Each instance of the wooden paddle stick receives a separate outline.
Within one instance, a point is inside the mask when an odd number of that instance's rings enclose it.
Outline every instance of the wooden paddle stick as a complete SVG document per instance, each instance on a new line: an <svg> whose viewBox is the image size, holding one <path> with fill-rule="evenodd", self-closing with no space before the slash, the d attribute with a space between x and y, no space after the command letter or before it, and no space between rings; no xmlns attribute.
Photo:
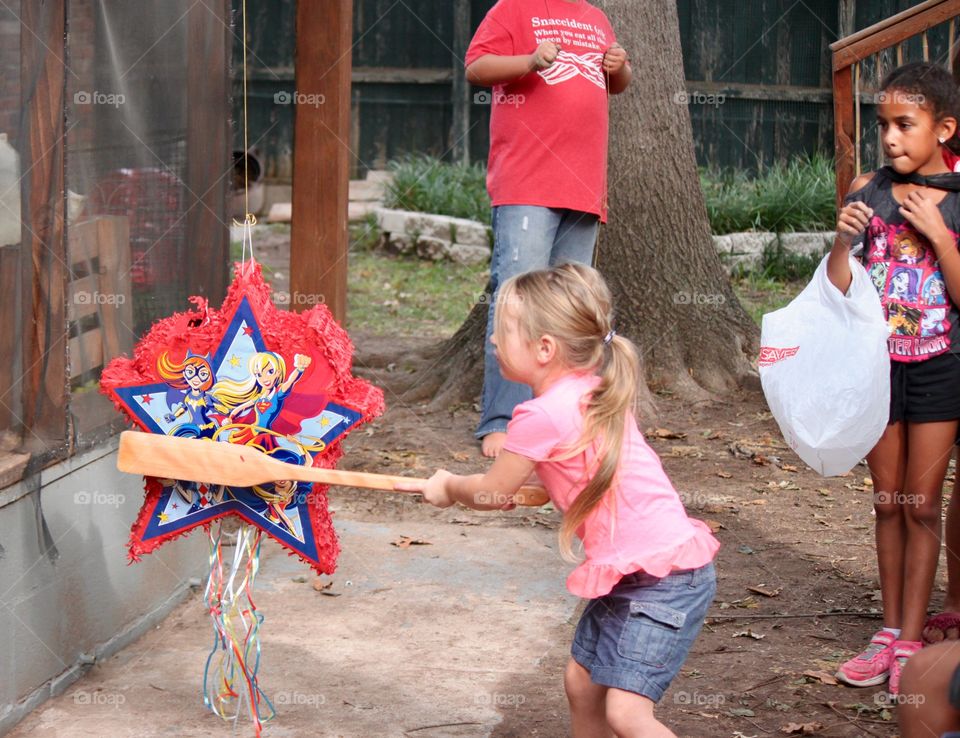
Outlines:
<svg viewBox="0 0 960 738"><path fill-rule="evenodd" d="M417 478L302 466L282 462L248 446L200 439L194 439L132 431L121 432L117 467L124 472L167 479L187 480L234 487L249 487L281 480L287 480L395 491L395 485L426 482ZM543 487L525 486L510 496L516 505L534 507L544 505L550 499Z"/></svg>

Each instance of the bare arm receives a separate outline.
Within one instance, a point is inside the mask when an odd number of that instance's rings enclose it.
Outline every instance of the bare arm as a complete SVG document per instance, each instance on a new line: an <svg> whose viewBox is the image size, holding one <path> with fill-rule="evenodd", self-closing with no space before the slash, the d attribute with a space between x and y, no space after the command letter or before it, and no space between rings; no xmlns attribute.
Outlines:
<svg viewBox="0 0 960 738"><path fill-rule="evenodd" d="M458 502L468 507L479 510L493 510L513 507L511 496L527 481L534 470L535 463L524 457L507 451L501 451L494 463L486 473L464 476L454 475L445 470L438 470L424 485L416 483L397 485L397 489L423 493L425 500L439 507L448 507Z"/></svg>
<svg viewBox="0 0 960 738"><path fill-rule="evenodd" d="M619 94L626 90L632 79L632 70L629 64L626 50L618 44L614 44L605 52L602 63L603 68L608 78L608 87L610 94Z"/></svg>
<svg viewBox="0 0 960 738"><path fill-rule="evenodd" d="M559 53L559 47L551 42L542 42L532 54L515 56L502 56L491 54L487 54L478 58L467 67L466 72L467 80L472 84L483 86L492 86L514 82L534 70L548 68L556 59Z"/></svg>
<svg viewBox="0 0 960 738"><path fill-rule="evenodd" d="M853 239L865 230L874 211L861 202L852 202L842 208L838 216L837 235L827 261L827 274L832 284L845 295L852 281L852 275L849 265L849 254ZM850 187L851 192L859 191L872 179L873 173L855 178Z"/></svg>

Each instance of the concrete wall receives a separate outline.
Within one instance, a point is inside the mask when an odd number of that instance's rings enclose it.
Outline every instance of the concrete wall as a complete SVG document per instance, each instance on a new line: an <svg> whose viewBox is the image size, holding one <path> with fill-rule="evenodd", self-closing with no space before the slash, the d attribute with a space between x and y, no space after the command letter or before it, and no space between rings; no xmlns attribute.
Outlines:
<svg viewBox="0 0 960 738"><path fill-rule="evenodd" d="M0 490L0 736L52 694L58 694L96 660L108 657L158 622L189 592L189 579L202 576L206 568L206 540L202 532L169 543L137 564L127 566L126 541L143 499L143 479L116 471L116 438L105 445L70 459L18 484ZM38 502L57 555L51 555L44 543Z"/></svg>

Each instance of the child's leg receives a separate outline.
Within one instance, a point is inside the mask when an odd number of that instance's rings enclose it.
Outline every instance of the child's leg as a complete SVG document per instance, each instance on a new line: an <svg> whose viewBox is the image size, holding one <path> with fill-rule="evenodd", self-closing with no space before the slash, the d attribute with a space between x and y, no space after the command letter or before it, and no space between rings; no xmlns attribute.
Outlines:
<svg viewBox="0 0 960 738"><path fill-rule="evenodd" d="M947 593L944 604L944 612L960 612L960 494L958 494L958 482L955 475L953 489L947 512L944 538L945 540L948 577ZM958 467L960 467L960 450L957 454Z"/></svg>
<svg viewBox="0 0 960 738"><path fill-rule="evenodd" d="M606 700L607 721L617 738L676 738L675 734L654 717L654 702L645 696L614 688L610 688L607 693Z"/></svg>
<svg viewBox="0 0 960 738"><path fill-rule="evenodd" d="M588 670L571 658L565 671L564 684L570 709L573 738L610 738L611 734L607 724L605 705L605 699L608 688L604 686L593 683Z"/></svg>
<svg viewBox="0 0 960 738"><path fill-rule="evenodd" d="M903 602L902 641L920 641L939 557L941 537L941 499L943 482L949 460L952 454L957 427L957 420L908 424L907 435L908 458L905 482L903 489L906 526L906 537Z"/></svg>
<svg viewBox="0 0 960 738"><path fill-rule="evenodd" d="M960 711L951 706L948 699L949 687L955 671L960 665L960 642L950 642L929 647L917 653L909 659L904 669L897 709L899 725L903 738L927 738L932 735L938 738L948 731L960 731Z"/></svg>
<svg viewBox="0 0 960 738"><path fill-rule="evenodd" d="M900 628L902 623L902 605L905 533L904 511L898 497L902 490L906 463L906 441L904 423L896 422L887 426L881 438L867 457L873 482L874 496L874 509L876 516L875 531L878 565L884 614L883 625L888 628Z"/></svg>

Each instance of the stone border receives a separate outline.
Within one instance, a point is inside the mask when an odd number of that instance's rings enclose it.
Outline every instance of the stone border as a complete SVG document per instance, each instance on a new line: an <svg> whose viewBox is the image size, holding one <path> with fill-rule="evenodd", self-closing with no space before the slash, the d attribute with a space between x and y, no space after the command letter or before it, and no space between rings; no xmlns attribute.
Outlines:
<svg viewBox="0 0 960 738"><path fill-rule="evenodd" d="M489 227L482 223L460 218L416 212L379 208L374 211L381 234L381 245L388 250L400 254L415 254L423 258L436 261L447 259L459 264L478 265L489 261L492 248L492 233Z"/></svg>
<svg viewBox="0 0 960 738"><path fill-rule="evenodd" d="M713 237L715 247L728 271L732 273L736 271L750 271L761 267L764 253L767 248L778 244L782 250L792 254L821 257L830 250L834 242L835 232L800 232L784 233L762 232L742 232Z"/></svg>

